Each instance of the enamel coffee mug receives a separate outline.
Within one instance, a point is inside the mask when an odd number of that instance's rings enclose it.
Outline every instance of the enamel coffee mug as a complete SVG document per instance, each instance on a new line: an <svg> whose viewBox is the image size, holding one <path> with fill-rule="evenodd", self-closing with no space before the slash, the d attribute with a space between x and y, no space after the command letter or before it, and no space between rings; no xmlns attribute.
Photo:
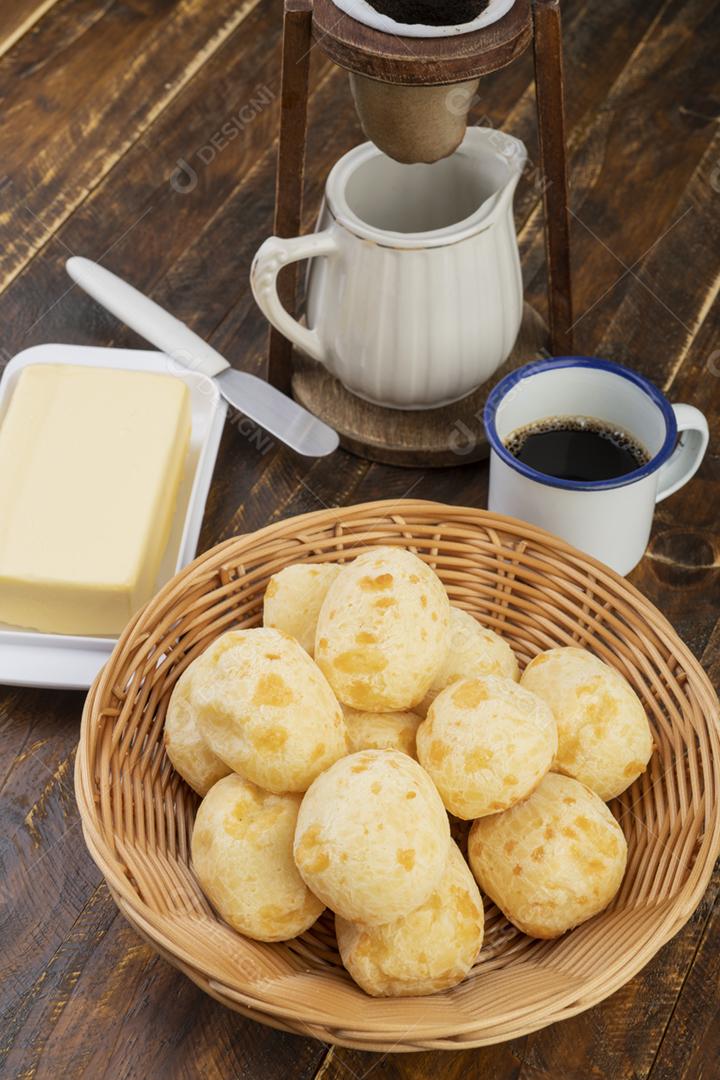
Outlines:
<svg viewBox="0 0 720 1080"><path fill-rule="evenodd" d="M513 195L528 158L522 143L498 130L470 127L458 151L433 165L402 165L367 142L342 157L330 172L317 233L292 239L271 238L258 250L251 277L255 299L270 323L302 351L328 368L351 392L375 404L400 409L428 409L461 399L486 381L509 357L521 325L523 302L521 271L513 214ZM310 258L306 300L306 327L294 319L281 305L276 282L283 265Z"/></svg>
<svg viewBox="0 0 720 1080"><path fill-rule="evenodd" d="M625 576L638 564L647 548L656 504L684 486L699 469L709 444L707 420L699 410L686 404L672 405L652 383L637 373L607 360L573 357L535 362L514 372L501 381L489 397L485 412L485 426L491 449L489 510L525 520L557 535ZM595 419L627 434L646 451L649 461L635 470L614 480L578 481L551 477L518 460L505 446L510 436L519 430L543 420L566 417Z"/></svg>

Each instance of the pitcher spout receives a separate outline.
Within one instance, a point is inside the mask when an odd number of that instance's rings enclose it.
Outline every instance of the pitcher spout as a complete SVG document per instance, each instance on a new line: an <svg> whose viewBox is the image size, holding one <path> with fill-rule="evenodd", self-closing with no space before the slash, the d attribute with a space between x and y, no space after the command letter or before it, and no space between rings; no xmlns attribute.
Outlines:
<svg viewBox="0 0 720 1080"><path fill-rule="evenodd" d="M458 152L474 159L491 192L479 210L479 218L489 225L511 207L518 183L527 166L528 152L523 142L499 129L484 127L469 128Z"/></svg>

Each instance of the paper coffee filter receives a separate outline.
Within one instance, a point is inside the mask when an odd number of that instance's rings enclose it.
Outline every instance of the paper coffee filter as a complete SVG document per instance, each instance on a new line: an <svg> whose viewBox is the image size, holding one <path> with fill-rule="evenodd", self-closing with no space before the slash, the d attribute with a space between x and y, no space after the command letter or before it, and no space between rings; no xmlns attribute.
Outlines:
<svg viewBox="0 0 720 1080"><path fill-rule="evenodd" d="M451 25L443 27L401 23L379 13L365 0L332 0L336 7L358 21L376 30L397 36L423 38L439 38L459 35L482 29L491 25L506 15L514 5L515 0L491 0L488 6L477 18L461 25Z"/></svg>
<svg viewBox="0 0 720 1080"><path fill-rule="evenodd" d="M376 146L393 159L404 164L433 163L450 155L457 149L465 136L468 112L479 84L477 79L449 86L408 86L383 83L350 72L350 84L356 108L365 134Z"/></svg>

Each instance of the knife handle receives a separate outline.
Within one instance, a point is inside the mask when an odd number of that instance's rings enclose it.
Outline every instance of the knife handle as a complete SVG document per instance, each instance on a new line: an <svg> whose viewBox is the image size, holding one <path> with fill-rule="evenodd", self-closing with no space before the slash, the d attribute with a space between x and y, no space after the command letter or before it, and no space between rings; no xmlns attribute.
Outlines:
<svg viewBox="0 0 720 1080"><path fill-rule="evenodd" d="M230 366L223 357L183 323L133 287L100 265L86 258L74 256L67 260L66 269L74 281L100 304L145 339L182 366L211 377L217 376Z"/></svg>

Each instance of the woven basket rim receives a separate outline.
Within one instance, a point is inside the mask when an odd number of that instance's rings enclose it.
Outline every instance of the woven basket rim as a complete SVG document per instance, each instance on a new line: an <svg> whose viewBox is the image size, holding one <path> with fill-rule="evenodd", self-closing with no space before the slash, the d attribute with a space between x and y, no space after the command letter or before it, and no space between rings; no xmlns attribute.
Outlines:
<svg viewBox="0 0 720 1080"><path fill-rule="evenodd" d="M256 532L233 537L205 553L169 582L126 628L111 657L90 690L84 707L75 770L76 795L88 850L107 881L121 912L141 934L151 939L160 952L218 1000L256 1019L273 1021L274 1026L344 1045L383 1049L457 1048L485 1045L528 1032L577 1013L607 997L635 975L692 915L706 888L720 850L720 805L716 799L690 869L676 896L657 905L667 909L648 921L647 929L631 956L623 956L599 978L575 985L569 977L566 994L553 994L552 1010L544 1013L536 1003L530 1011L522 1001L505 1011L492 1030L484 1031L482 1017L468 1015L466 1006L459 1007L454 1021L425 1022L420 1031L408 1032L406 1023L392 1021L392 1005L386 1009L387 1019L378 1024L376 998L351 1029L334 1026L326 1009L314 1007L311 994L301 1008L278 1001L271 982L263 994L257 980L236 978L232 988L205 970L198 960L183 954L171 937L174 919L158 912L142 899L118 848L119 839L107 826L100 809L106 793L99 789L90 733L103 722L99 706L111 694L116 668L142 653L147 626L169 609L199 573L218 573L231 554L241 564L243 554L262 552L281 538L284 542L341 522L345 526L366 519L404 523L415 515L435 524L406 523L408 547L420 535L443 534L442 546L448 550L453 528L486 529L548 550L579 583L591 574L595 585L619 597L652 624L653 631L675 657L702 704L700 716L709 745L707 764L716 792L720 787L720 727L718 699L706 673L663 615L637 589L607 567L541 529L485 511L420 500L383 500L350 507L317 511L271 524ZM361 534L345 534L353 545L362 541L369 528ZM331 536L314 547L334 548ZM324 980L326 976L316 971L305 978Z"/></svg>

